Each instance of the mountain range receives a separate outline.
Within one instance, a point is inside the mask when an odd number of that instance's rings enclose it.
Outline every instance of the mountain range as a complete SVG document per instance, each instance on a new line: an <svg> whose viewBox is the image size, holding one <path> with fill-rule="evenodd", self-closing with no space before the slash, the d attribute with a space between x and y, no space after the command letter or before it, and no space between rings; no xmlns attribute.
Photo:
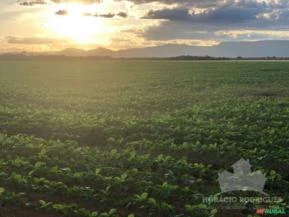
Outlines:
<svg viewBox="0 0 289 217"><path fill-rule="evenodd" d="M280 40L276 41L270 40L265 41L243 42L223 42L217 45L208 47L204 46L198 46L180 45L172 44L152 47L140 48L127 49L115 51L103 48L98 48L90 50L86 50L73 48L68 48L57 52L43 53L29 53L25 52L25 55L58 55L72 57L102 57L125 58L138 58L161 57L171 57L187 55L192 56L201 56L224 57L228 57L233 58L242 56L243 57L265 57L269 56L284 57L289 57L289 40Z"/></svg>

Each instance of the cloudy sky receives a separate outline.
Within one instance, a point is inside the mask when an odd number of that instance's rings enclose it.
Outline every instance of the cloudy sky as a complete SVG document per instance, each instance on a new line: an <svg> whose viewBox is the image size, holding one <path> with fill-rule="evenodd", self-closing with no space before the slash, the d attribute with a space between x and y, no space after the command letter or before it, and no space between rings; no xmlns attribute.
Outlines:
<svg viewBox="0 0 289 217"><path fill-rule="evenodd" d="M209 46L215 45L223 41L285 40L289 38L289 0L181 0L175 1L169 0L51 0L0 0L0 35L1 51L50 51L59 50L70 47L89 49L104 47L115 50L129 48L154 46L168 44L179 44Z"/></svg>

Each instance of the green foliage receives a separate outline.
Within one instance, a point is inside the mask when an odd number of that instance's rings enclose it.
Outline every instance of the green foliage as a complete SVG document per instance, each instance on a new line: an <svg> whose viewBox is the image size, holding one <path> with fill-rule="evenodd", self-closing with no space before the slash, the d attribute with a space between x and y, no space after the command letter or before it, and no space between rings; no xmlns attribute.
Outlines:
<svg viewBox="0 0 289 217"><path fill-rule="evenodd" d="M217 180L218 172L228 168L241 157L250 159L254 170L261 170L268 177L264 192L284 198L281 205L288 208L289 190L288 168L289 144L288 62L267 63L263 62L235 62L101 61L97 62L85 60L75 62L57 61L51 62L19 61L2 61L0 71L0 205L5 208L0 214L6 216L5 210L24 209L35 213L39 216L46 212L55 215L73 217L201 217L226 216L223 212L202 202L202 196L208 196L220 192Z"/></svg>

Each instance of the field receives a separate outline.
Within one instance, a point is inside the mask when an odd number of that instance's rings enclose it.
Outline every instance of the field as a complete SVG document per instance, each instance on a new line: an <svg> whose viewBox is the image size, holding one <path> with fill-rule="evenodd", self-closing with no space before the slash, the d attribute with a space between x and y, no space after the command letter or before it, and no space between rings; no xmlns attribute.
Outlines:
<svg viewBox="0 0 289 217"><path fill-rule="evenodd" d="M231 166L241 158L249 159L253 170L261 170L267 177L264 191L271 196L277 196L283 199L277 203L273 202L265 206L289 207L289 62L213 62L117 60L98 61L88 60L0 61L0 217L39 217L200 217L219 216L228 217L253 215L256 210L247 209L225 210L219 209L205 202L202 198L220 193L218 173L225 170L231 170ZM254 204L257 208L262 204Z"/></svg>

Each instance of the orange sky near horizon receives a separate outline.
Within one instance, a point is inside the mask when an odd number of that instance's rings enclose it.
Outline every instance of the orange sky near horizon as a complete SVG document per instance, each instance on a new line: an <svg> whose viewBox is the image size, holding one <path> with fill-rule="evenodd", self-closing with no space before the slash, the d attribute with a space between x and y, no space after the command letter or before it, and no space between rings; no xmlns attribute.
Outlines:
<svg viewBox="0 0 289 217"><path fill-rule="evenodd" d="M117 2L110 0L104 0L103 2L90 4L80 3L66 3L56 4L51 2L47 4L38 4L26 6L20 5L16 3L3 5L2 16L6 16L6 22L1 22L1 28L0 32L1 38L2 50L12 50L39 51L51 51L60 50L68 47L72 47L86 49L92 49L98 47L105 47L114 50L136 47L140 47L153 46L157 44L164 44L160 41L147 41L140 35L148 28L159 25L163 21L157 20L139 19L152 8L159 9L167 7L175 7L171 5L169 6L159 3L155 3L139 6L127 1Z"/></svg>
<svg viewBox="0 0 289 217"><path fill-rule="evenodd" d="M62 50L68 48L94 49L98 47L102 47L114 50L155 46L171 44L210 46L226 41L284 40L289 38L289 30L287 12L284 8L289 5L283 1L237 0L223 0L219 1L211 0L196 1L182 0L173 3L169 0L54 0L0 0L0 41L1 47L0 52L23 51L45 52Z"/></svg>

